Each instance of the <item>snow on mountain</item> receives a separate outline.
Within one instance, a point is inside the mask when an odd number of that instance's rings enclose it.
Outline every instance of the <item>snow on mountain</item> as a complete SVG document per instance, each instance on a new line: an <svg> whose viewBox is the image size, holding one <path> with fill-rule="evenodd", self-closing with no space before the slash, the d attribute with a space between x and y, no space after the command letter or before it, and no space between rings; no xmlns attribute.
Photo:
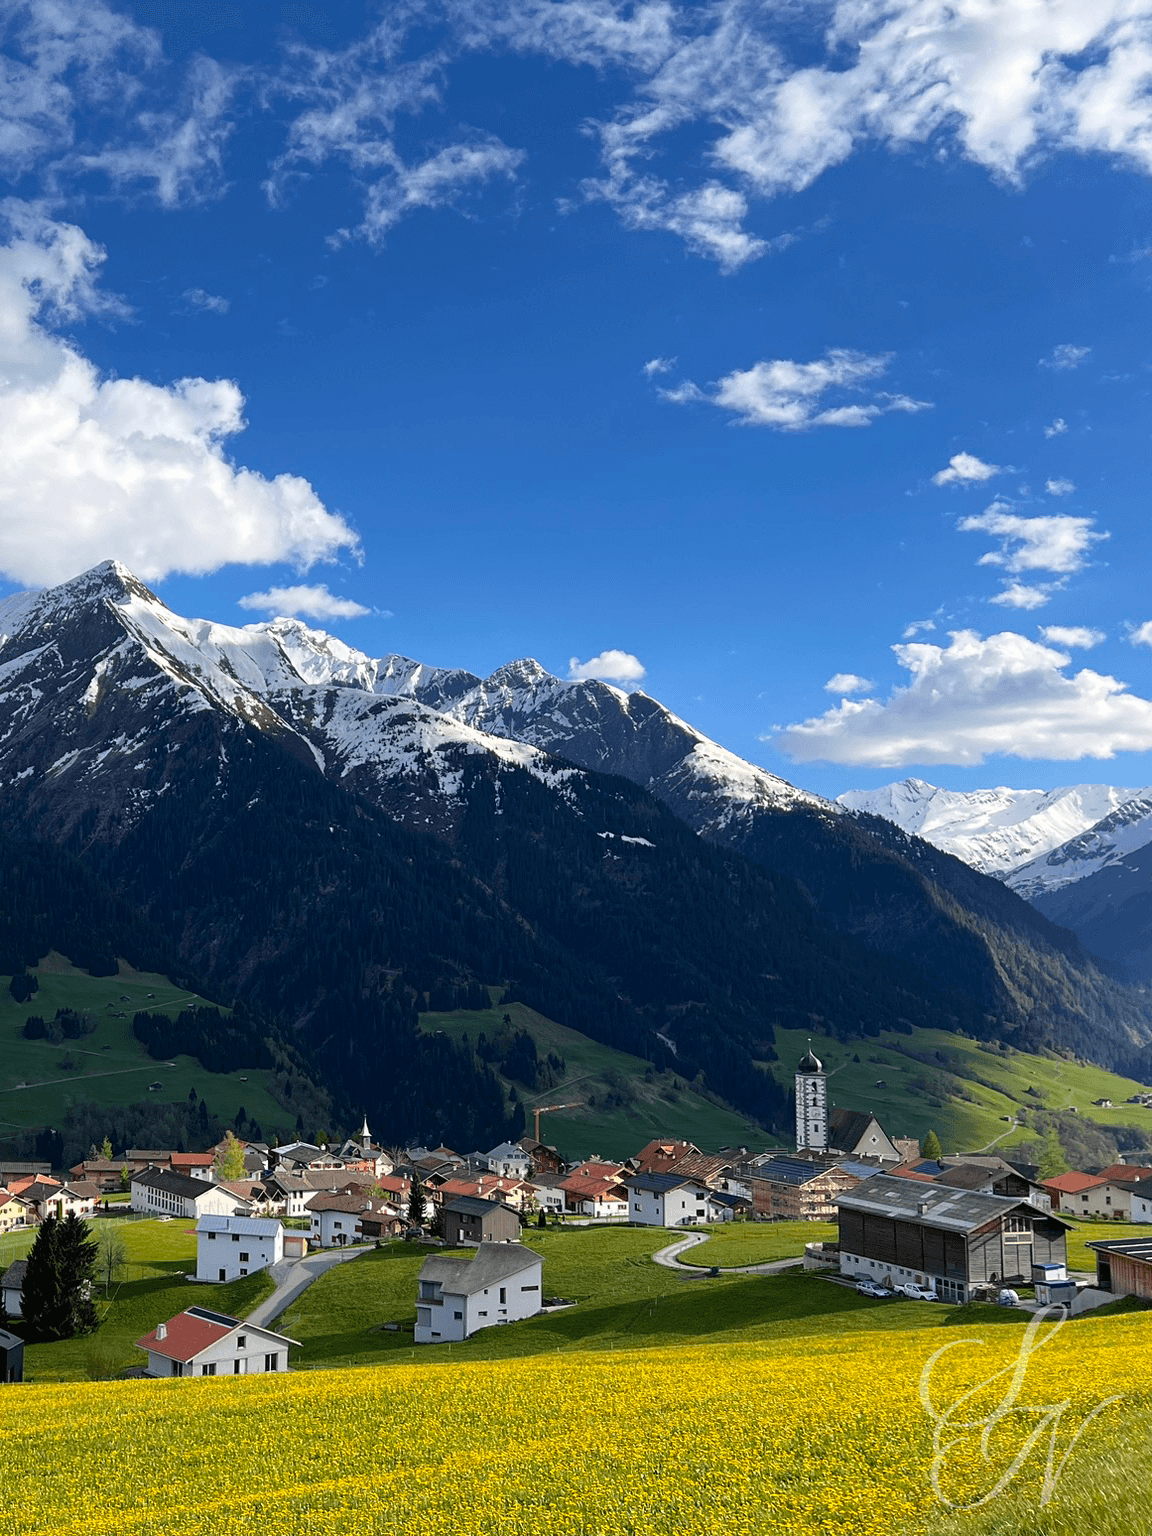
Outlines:
<svg viewBox="0 0 1152 1536"><path fill-rule="evenodd" d="M1109 868L1122 865L1126 858L1152 843L1152 791L1145 790L1137 793L1091 827L1037 858L1013 870L1006 878L1006 883L1020 895L1030 900L1044 893L1053 892Z"/></svg>
<svg viewBox="0 0 1152 1536"><path fill-rule="evenodd" d="M880 816L1019 890L1016 874L1104 822L1129 802L1152 791L1093 784L1069 786L1045 791L1002 787L964 792L952 791L912 778L869 791L849 791L837 797L837 803L849 810Z"/></svg>

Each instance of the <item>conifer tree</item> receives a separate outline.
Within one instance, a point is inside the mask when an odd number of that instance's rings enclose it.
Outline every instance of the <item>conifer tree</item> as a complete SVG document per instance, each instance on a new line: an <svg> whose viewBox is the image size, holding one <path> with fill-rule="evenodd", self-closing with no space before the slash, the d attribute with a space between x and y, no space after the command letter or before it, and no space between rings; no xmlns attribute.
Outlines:
<svg viewBox="0 0 1152 1536"><path fill-rule="evenodd" d="M86 1223L74 1214L61 1218L51 1215L41 1224L29 1255L22 1293L22 1313L29 1327L42 1338L55 1340L67 1338L96 1327L98 1319L91 1297L97 1246Z"/></svg>
<svg viewBox="0 0 1152 1536"><path fill-rule="evenodd" d="M929 1130L921 1142L921 1155L926 1159L939 1160L943 1152L942 1145L935 1130Z"/></svg>
<svg viewBox="0 0 1152 1536"><path fill-rule="evenodd" d="M424 1219L425 1195L418 1178L413 1177L410 1189L407 1214L409 1223L414 1226L422 1225Z"/></svg>

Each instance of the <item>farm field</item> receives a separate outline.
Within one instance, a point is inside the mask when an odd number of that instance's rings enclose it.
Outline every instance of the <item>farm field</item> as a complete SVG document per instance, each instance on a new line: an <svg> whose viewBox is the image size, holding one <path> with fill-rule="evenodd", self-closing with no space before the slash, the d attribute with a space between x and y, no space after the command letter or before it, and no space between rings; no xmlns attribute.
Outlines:
<svg viewBox="0 0 1152 1536"><path fill-rule="evenodd" d="M208 1073L194 1058L179 1055L170 1063L154 1060L132 1033L132 1017L140 1010L177 1014L183 1006L204 1001L172 984L165 976L135 971L122 962L120 976L92 978L59 955L51 954L35 969L40 989L24 1004L16 1003L9 990L10 976L0 976L0 1143L20 1130L60 1122L70 1104L81 1101L110 1106L150 1099L161 1104L187 1100L191 1087L225 1123L231 1122L240 1107L270 1130L278 1121L290 1126L294 1118L271 1098L265 1085L268 1074L252 1068L227 1074ZM94 1034L56 1044L44 1040L25 1040L21 1034L25 1020L35 1014L50 1020L61 1007L91 1014L97 1024ZM151 1094L148 1086L156 1081L163 1086Z"/></svg>
<svg viewBox="0 0 1152 1536"><path fill-rule="evenodd" d="M512 1360L457 1360L388 1369L176 1381L25 1387L5 1428L6 1530L12 1536L229 1536L237 1530L271 1536L685 1536L939 1536L954 1529L983 1536L1128 1536L1142 1528L1149 1474L1151 1316L1086 1321L1057 1335L1030 1360L1020 1404L1070 1401L1057 1443L1058 1457L1098 1402L1116 1393L1124 1397L1088 1426L1049 1507L1037 1513L1047 1441L1035 1449L1002 1504L950 1523L931 1488L932 1425L919 1399L919 1375L941 1340L935 1328L709 1341L627 1355L598 1351ZM976 1430L963 1434L941 1467L941 1490L957 1503L988 1493L1032 1429L1036 1415L1023 1405L995 1431L985 1463ZM1015 1359L1020 1335L1012 1328L974 1329L978 1342L952 1351L934 1370L932 1400L941 1408Z"/></svg>
<svg viewBox="0 0 1152 1536"><path fill-rule="evenodd" d="M243 1317L274 1289L270 1277L263 1272L220 1287L190 1284L184 1276L196 1268L195 1224L185 1220L160 1221L134 1221L111 1219L91 1222L95 1233L110 1225L122 1235L127 1252L126 1268L105 1299L102 1285L94 1298L104 1319L96 1334L57 1342L28 1344L25 1353L25 1378L34 1381L79 1381L95 1371L110 1376L130 1365L144 1363L144 1356L134 1348L135 1340L191 1304ZM23 1235L21 1252L0 1258L0 1268L4 1268L31 1246L32 1234Z"/></svg>
<svg viewBox="0 0 1152 1536"><path fill-rule="evenodd" d="M874 1039L844 1043L813 1034L812 1045L829 1075L829 1104L874 1112L889 1134L922 1137L932 1128L940 1135L945 1152L975 1152L997 1139L1001 1154L1022 1141L1037 1140L1036 1130L1011 1127L1005 1118L1022 1111L1075 1109L1080 1117L1106 1128L1133 1127L1152 1137L1152 1109L1124 1102L1146 1086L1097 1067L1053 1057L1031 1055L1010 1049L1005 1052L944 1031L918 1029L908 1036L885 1031ZM792 1087L794 1065L807 1049L808 1035L804 1031L776 1029L777 1062L768 1067L785 1087ZM941 1108L929 1102L935 1095L923 1085L943 1077L953 1077L974 1102L943 1095ZM1107 1110L1093 1104L1098 1097L1111 1099L1116 1107ZM932 1057L928 1063L917 1059L911 1052Z"/></svg>
<svg viewBox="0 0 1152 1536"><path fill-rule="evenodd" d="M504 1013L533 1037L541 1060L551 1051L565 1060L566 1072L554 1087L536 1095L502 1077L505 1087L515 1086L524 1103L530 1134L533 1106L583 1101L581 1108L542 1117L541 1137L570 1158L595 1154L623 1159L634 1155L648 1140L662 1136L688 1139L706 1149L740 1145L759 1151L773 1144L765 1131L734 1110L711 1101L668 1072L651 1074L649 1062L599 1043L520 1004L514 1003L483 1010L420 1014L420 1029L428 1034L441 1030L456 1040L466 1033L473 1046L482 1031L490 1038L499 1030ZM619 1094L625 1104L607 1102Z"/></svg>

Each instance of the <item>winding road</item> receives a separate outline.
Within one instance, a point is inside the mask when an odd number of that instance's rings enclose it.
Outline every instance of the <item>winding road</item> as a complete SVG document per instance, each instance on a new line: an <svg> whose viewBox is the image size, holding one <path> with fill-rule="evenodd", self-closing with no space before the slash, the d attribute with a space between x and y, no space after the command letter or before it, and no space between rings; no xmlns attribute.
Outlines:
<svg viewBox="0 0 1152 1536"><path fill-rule="evenodd" d="M714 1266L685 1264L678 1261L679 1255L708 1240L709 1233L693 1233L656 1252L652 1257L656 1263L671 1269L700 1274L708 1273ZM769 1262L763 1264L720 1269L720 1274L778 1274L802 1265L802 1257Z"/></svg>
<svg viewBox="0 0 1152 1536"><path fill-rule="evenodd" d="M246 1321L258 1327L266 1327L279 1316L319 1277L338 1264L352 1260L369 1251L366 1246L349 1249L332 1249L316 1251L299 1260L284 1260L272 1267L270 1273L276 1284L276 1290L250 1313Z"/></svg>

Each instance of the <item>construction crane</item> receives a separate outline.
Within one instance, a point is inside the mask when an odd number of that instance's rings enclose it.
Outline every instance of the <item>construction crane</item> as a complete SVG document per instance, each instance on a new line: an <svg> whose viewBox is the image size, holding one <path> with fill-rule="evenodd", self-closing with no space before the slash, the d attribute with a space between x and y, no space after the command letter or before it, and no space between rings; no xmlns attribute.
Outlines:
<svg viewBox="0 0 1152 1536"><path fill-rule="evenodd" d="M567 1109L582 1107L582 1101L572 1103L557 1105L538 1107L533 1110L534 1118L534 1138L536 1142L540 1143L540 1118L542 1114Z"/></svg>

